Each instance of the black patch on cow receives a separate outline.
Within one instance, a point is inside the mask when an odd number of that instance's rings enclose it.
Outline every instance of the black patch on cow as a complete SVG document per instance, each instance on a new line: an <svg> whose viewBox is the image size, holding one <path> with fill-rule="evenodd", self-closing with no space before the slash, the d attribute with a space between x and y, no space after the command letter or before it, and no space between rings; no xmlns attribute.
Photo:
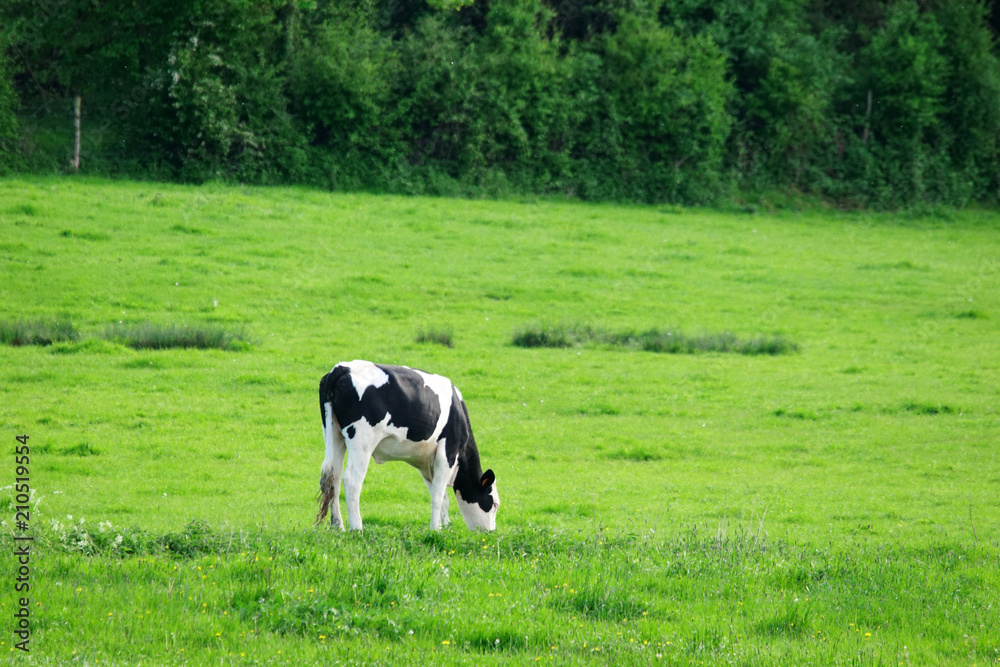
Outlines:
<svg viewBox="0 0 1000 667"><path fill-rule="evenodd" d="M475 444L473 439L467 411L464 402L459 398L458 393L452 387L452 398L448 418L440 437L445 439L446 447L446 457L449 465L454 465L456 460L468 449L475 450ZM476 462L478 465L478 453L476 453ZM464 462L467 456L461 456Z"/></svg>
<svg viewBox="0 0 1000 667"><path fill-rule="evenodd" d="M425 384L423 376L411 369L397 366L377 365L388 377L388 382L380 387L368 386L359 399L350 375L350 368L338 365L320 381L321 413L326 402L331 403L338 423L348 427L363 418L371 425L379 424L389 414L391 425L406 430L406 439L416 442L424 441L432 437L441 412L438 396ZM354 437L354 432L348 432L348 437Z"/></svg>
<svg viewBox="0 0 1000 667"><path fill-rule="evenodd" d="M355 437L356 431L356 430L353 424L348 426L345 430L348 438L352 439Z"/></svg>
<svg viewBox="0 0 1000 667"><path fill-rule="evenodd" d="M491 468L482 475L480 482L480 491L476 501L484 512L488 512L492 509L494 500L492 496L493 484L495 481L495 476Z"/></svg>
<svg viewBox="0 0 1000 667"><path fill-rule="evenodd" d="M448 434L446 442L446 451L449 464L453 464L457 458L459 464L453 487L466 503L477 503L484 512L491 511L494 503L492 495L494 478L492 470L482 473L480 458L473 434L466 404L458 397L458 392L453 389L452 405L444 432Z"/></svg>

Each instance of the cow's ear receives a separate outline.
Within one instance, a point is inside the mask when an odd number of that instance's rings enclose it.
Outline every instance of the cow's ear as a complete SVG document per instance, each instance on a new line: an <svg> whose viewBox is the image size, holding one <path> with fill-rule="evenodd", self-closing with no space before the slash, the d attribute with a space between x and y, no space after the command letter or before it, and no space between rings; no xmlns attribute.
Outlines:
<svg viewBox="0 0 1000 667"><path fill-rule="evenodd" d="M495 476L492 469L488 469L482 476L481 481L481 487L485 488L491 486L495 481Z"/></svg>

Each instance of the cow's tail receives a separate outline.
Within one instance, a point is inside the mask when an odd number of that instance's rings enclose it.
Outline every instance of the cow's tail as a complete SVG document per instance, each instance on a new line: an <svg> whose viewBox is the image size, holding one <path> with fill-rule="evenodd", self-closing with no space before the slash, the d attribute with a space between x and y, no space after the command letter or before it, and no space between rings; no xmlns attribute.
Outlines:
<svg viewBox="0 0 1000 667"><path fill-rule="evenodd" d="M334 459L334 437L330 424L324 424L324 438L326 442L326 455L321 470L319 489L317 499L319 506L314 525L320 525L327 515L332 502L338 502L339 488ZM335 419L331 418L335 423Z"/></svg>
<svg viewBox="0 0 1000 667"><path fill-rule="evenodd" d="M343 443L337 441L343 439L339 432L340 428L332 409L332 373L322 379L320 386L320 396L321 412L323 419L323 430L325 445L325 457L322 465L319 489L317 500L319 505L315 522L315 526L321 524L329 512L331 503L339 501L339 477L337 467L343 465ZM337 448L341 449L339 458L337 454Z"/></svg>
<svg viewBox="0 0 1000 667"><path fill-rule="evenodd" d="M324 520L328 514L331 503L337 501L337 494L338 490L333 482L333 475L325 470L321 471L320 488L317 498L319 506L315 521L315 525L320 525Z"/></svg>

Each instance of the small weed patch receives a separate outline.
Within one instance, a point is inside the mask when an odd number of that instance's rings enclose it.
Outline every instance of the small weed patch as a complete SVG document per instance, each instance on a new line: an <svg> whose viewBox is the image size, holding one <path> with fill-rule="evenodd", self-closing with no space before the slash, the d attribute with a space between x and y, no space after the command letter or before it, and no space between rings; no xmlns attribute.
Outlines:
<svg viewBox="0 0 1000 667"><path fill-rule="evenodd" d="M75 230L63 230L60 235L65 238L71 238L89 241L105 241L110 240L111 237L107 234L98 232L90 232Z"/></svg>
<svg viewBox="0 0 1000 667"><path fill-rule="evenodd" d="M801 420L817 420L818 416L814 412L790 408L779 408L772 413L778 417L782 417Z"/></svg>
<svg viewBox="0 0 1000 667"><path fill-rule="evenodd" d="M36 216L40 214L40 210L32 204L25 203L23 204L19 204L8 208L6 211L9 215Z"/></svg>
<svg viewBox="0 0 1000 667"><path fill-rule="evenodd" d="M62 455L84 457L100 455L100 451L88 443L84 442L74 446L65 448L61 450Z"/></svg>
<svg viewBox="0 0 1000 667"><path fill-rule="evenodd" d="M808 609L804 609L798 605L791 605L782 611L760 621L756 624L755 631L765 637L800 637L810 630L810 614Z"/></svg>
<svg viewBox="0 0 1000 667"><path fill-rule="evenodd" d="M693 336L671 329L650 329L643 332L628 331L615 332L579 325L563 326L531 325L515 332L511 341L515 346L528 348L537 347L560 348L582 345L590 342L615 347L638 349L651 352L675 354L731 353L755 356L791 354L799 351L799 345L780 335L766 335L744 340L729 332L711 333Z"/></svg>
<svg viewBox="0 0 1000 667"><path fill-rule="evenodd" d="M632 618L640 617L644 610L644 605L624 591L613 588L572 590L563 590L560 595L554 597L552 606L557 609L581 615L595 621L609 622L620 622Z"/></svg>
<svg viewBox="0 0 1000 667"><path fill-rule="evenodd" d="M904 404L903 409L908 412L923 415L954 414L958 411L953 408L944 404L935 404L911 401Z"/></svg>
<svg viewBox="0 0 1000 667"><path fill-rule="evenodd" d="M81 340L61 342L53 345L51 350L53 354L62 355L81 354L85 353L90 354L117 354L122 352L121 346L105 340L92 338L86 338Z"/></svg>
<svg viewBox="0 0 1000 667"><path fill-rule="evenodd" d="M47 346L59 342L79 340L79 334L72 322L67 319L49 320L30 320L4 321L0 322L0 343L15 346L34 345Z"/></svg>
<svg viewBox="0 0 1000 667"><path fill-rule="evenodd" d="M148 349L192 348L203 349L218 349L236 351L249 349L250 342L245 331L241 330L232 331L219 327L207 326L193 327L177 325L158 325L150 323L118 324L109 326L102 332L101 337L109 341L119 343L138 350Z"/></svg>
<svg viewBox="0 0 1000 667"><path fill-rule="evenodd" d="M50 546L59 545L64 550L92 555L118 556L125 554L193 559L207 555L229 555L260 548L246 533L237 534L214 530L205 522L191 521L183 529L158 535L133 527L113 527L110 521L102 521L95 525L87 523L81 518L78 523L68 522L64 523L56 519L51 520L48 533L40 538Z"/></svg>
<svg viewBox="0 0 1000 667"><path fill-rule="evenodd" d="M231 547L225 547L226 535L215 531L206 523L202 521L191 521L180 531L167 533L161 539L161 544L166 551L177 557L192 558L211 553L226 553Z"/></svg>
<svg viewBox="0 0 1000 667"><path fill-rule="evenodd" d="M206 233L202 229L179 223L170 226L170 230L172 231L190 235L202 235Z"/></svg>
<svg viewBox="0 0 1000 667"><path fill-rule="evenodd" d="M581 342L574 332L565 327L554 327L542 325L530 325L516 331L513 335L512 343L517 347L530 348L563 348L570 347Z"/></svg>
<svg viewBox="0 0 1000 667"><path fill-rule="evenodd" d="M418 343L432 343L441 345L445 347L452 348L454 344L453 339L453 333L451 329L421 329L417 334L415 340Z"/></svg>
<svg viewBox="0 0 1000 667"><path fill-rule="evenodd" d="M491 630L483 628L470 632L457 643L466 645L473 650L482 653L517 652L539 644L537 638L527 636L518 630L498 629Z"/></svg>
<svg viewBox="0 0 1000 667"><path fill-rule="evenodd" d="M653 449L646 447L637 446L627 449L621 449L606 453L603 456L608 459L615 460L622 460L639 462L654 461L659 460L663 458L662 453Z"/></svg>

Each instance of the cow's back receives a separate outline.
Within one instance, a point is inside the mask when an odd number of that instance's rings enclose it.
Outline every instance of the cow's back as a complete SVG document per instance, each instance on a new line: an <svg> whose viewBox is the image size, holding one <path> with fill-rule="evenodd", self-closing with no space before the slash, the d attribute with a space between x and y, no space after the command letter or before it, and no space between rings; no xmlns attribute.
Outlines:
<svg viewBox="0 0 1000 667"><path fill-rule="evenodd" d="M442 425L442 387L436 391L429 384L432 378L446 384L450 395L451 385L446 379L422 373L405 367L374 364L370 362L355 361L339 363L320 382L320 398L321 416L325 425L327 404L331 405L337 423L351 436L352 426L362 419L370 426L381 424L388 415L390 425L407 430L406 439L416 442L430 440Z"/></svg>

